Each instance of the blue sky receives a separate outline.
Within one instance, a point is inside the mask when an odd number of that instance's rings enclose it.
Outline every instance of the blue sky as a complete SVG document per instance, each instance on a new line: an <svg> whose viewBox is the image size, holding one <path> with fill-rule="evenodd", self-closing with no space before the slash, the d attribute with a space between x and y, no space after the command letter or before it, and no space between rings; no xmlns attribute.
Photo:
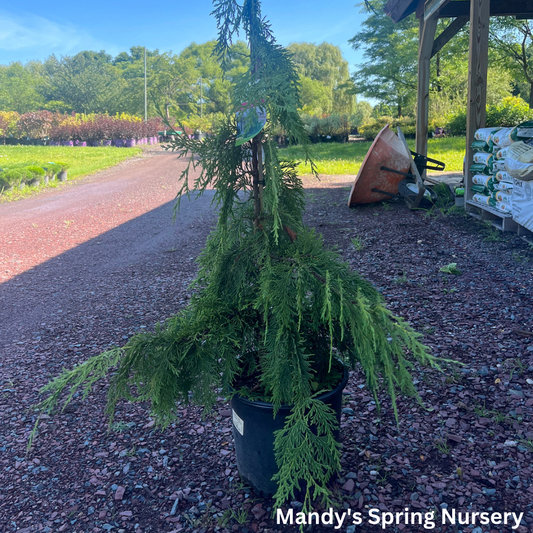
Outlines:
<svg viewBox="0 0 533 533"><path fill-rule="evenodd" d="M4 2L0 10L0 64L8 64L15 61L44 60L50 55L73 55L82 50L104 50L114 56L135 46L145 46L150 49L178 53L193 41L201 43L216 37L215 19L209 15L213 9L211 0L140 1L136 0L55 0L27 0L23 2ZM356 0L327 2L316 0L263 0L262 7L263 13L271 22L277 41L284 46L292 42L312 42L318 44L325 41L340 47L352 73L356 64L363 61L361 54L351 49L348 41L359 29L361 22L366 18Z"/></svg>

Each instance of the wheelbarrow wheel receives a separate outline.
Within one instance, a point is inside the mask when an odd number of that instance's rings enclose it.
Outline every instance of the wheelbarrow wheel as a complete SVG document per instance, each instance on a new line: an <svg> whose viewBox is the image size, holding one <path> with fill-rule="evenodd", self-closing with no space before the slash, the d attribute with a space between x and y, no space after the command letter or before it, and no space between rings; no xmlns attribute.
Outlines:
<svg viewBox="0 0 533 533"><path fill-rule="evenodd" d="M407 206L411 208L414 204L418 194L418 187L412 179L404 179L398 183L398 193L404 200ZM419 207L430 207L438 200L438 196L431 188L426 188L426 192L419 205Z"/></svg>

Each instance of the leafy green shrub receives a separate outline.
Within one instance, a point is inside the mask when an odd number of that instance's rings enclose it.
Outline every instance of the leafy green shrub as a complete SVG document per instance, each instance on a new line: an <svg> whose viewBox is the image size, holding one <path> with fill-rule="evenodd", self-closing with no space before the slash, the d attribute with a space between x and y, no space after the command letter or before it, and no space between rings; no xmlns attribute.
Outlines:
<svg viewBox="0 0 533 533"><path fill-rule="evenodd" d="M346 142L351 131L356 127L353 123L355 119L355 115L339 114L333 114L321 117L303 114L302 117L305 129L313 142L325 142L329 140L340 142Z"/></svg>
<svg viewBox="0 0 533 533"><path fill-rule="evenodd" d="M399 126L406 137L414 136L416 132L416 119L413 117L399 117L395 118L388 116L384 116L374 119L366 123L359 127L359 133L368 139L374 139L377 135L387 124L395 131L398 126Z"/></svg>
<svg viewBox="0 0 533 533"><path fill-rule="evenodd" d="M446 117L446 128L451 135L455 136L466 135L466 110L461 110L454 114L450 115Z"/></svg>
<svg viewBox="0 0 533 533"><path fill-rule="evenodd" d="M61 165L54 163L48 163L42 166L45 171L45 175L50 176L50 177L54 175L59 173L62 169Z"/></svg>
<svg viewBox="0 0 533 533"><path fill-rule="evenodd" d="M506 97L500 103L487 106L486 121L487 126L506 127L512 127L533 118L533 112L525 101L518 97ZM455 136L466 134L466 109L463 108L457 112L446 117L447 128L450 133Z"/></svg>
<svg viewBox="0 0 533 533"><path fill-rule="evenodd" d="M62 162L56 162L55 164L57 171L58 172L65 171L69 169L70 167L71 166L66 163Z"/></svg>
<svg viewBox="0 0 533 533"><path fill-rule="evenodd" d="M11 186L7 179L3 177L3 173L0 173L0 194L5 190L9 189Z"/></svg>
<svg viewBox="0 0 533 533"><path fill-rule="evenodd" d="M34 165L30 166L28 166L26 170L30 172L32 176L32 177L37 178L45 175L45 171L42 167Z"/></svg>
<svg viewBox="0 0 533 533"><path fill-rule="evenodd" d="M505 127L512 127L533 118L533 110L529 109L529 105L522 99L518 97L507 97L502 100L501 103L487 107L487 114L486 123L489 125L493 125Z"/></svg>
<svg viewBox="0 0 533 533"><path fill-rule="evenodd" d="M21 184L26 178L26 172L18 169L10 169L3 172L1 176L2 180L6 182L11 186L17 186Z"/></svg>

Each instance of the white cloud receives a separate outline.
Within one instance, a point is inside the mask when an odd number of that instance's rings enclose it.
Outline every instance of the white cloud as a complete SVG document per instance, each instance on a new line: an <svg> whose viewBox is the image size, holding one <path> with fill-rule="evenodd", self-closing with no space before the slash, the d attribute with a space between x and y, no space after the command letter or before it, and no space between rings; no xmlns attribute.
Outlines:
<svg viewBox="0 0 533 533"><path fill-rule="evenodd" d="M111 54L116 47L94 38L87 32L74 25L66 24L61 24L37 15L27 14L23 17L4 11L0 11L0 52L6 52L5 56L10 56L14 53L18 56L40 58L45 57L53 53L57 55L65 55L74 54L82 50L98 50L104 49Z"/></svg>

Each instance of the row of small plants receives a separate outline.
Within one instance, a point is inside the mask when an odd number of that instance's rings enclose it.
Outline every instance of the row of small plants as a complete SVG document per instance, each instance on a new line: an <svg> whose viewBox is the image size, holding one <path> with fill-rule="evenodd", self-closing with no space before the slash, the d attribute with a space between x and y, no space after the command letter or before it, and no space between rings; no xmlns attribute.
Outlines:
<svg viewBox="0 0 533 533"><path fill-rule="evenodd" d="M61 162L54 163L50 162L40 165L33 163L21 163L0 170L0 194L7 192L16 188L23 189L26 185L37 186L42 182L47 183L56 179L56 177L61 181L66 181L67 177L68 164Z"/></svg>
<svg viewBox="0 0 533 533"><path fill-rule="evenodd" d="M157 142L158 132L164 130L165 126L161 118L151 118L145 123L141 118L131 115L123 114L112 116L105 114L64 114L43 110L31 112L20 115L15 112L0 112L0 139L9 144L27 143L33 141L39 144L60 144L64 143L95 146L110 145L115 140L134 140L132 146L145 139L147 144L153 144ZM116 146L125 144L115 143Z"/></svg>

